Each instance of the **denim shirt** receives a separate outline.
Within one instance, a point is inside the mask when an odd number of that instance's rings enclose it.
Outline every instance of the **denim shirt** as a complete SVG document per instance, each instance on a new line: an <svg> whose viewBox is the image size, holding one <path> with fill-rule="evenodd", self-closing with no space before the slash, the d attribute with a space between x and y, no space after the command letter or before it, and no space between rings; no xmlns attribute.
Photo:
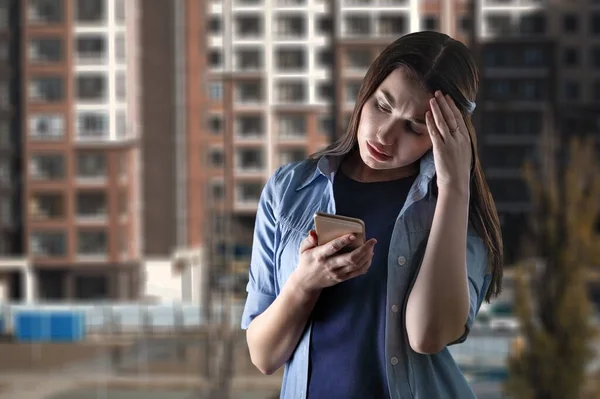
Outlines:
<svg viewBox="0 0 600 399"><path fill-rule="evenodd" d="M431 191L435 170L432 153L428 152L420 161L420 171L397 218L390 242L388 257L387 309L385 343L388 385L392 399L429 399L433 398L464 399L476 397L447 349L432 355L423 355L412 350L408 341L405 325L406 304L423 257L433 218L437 198ZM286 165L278 169L263 189L257 212L247 290L248 294L241 322L242 329L247 329L253 319L267 309L278 295L299 261L299 246L314 226L313 217L316 212L336 213L333 192L333 179L342 158L325 156L315 162L305 161ZM467 235L467 271L469 283L470 307L464 335L451 344L464 343L491 281L486 246L470 224ZM311 325L310 318L294 352L285 365L281 397L285 399L304 399L307 389Z"/></svg>

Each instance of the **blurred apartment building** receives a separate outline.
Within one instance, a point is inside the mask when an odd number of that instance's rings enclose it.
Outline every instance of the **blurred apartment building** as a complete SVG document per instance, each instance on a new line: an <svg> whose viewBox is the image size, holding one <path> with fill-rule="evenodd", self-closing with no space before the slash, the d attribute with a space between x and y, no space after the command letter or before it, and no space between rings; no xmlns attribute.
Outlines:
<svg viewBox="0 0 600 399"><path fill-rule="evenodd" d="M2 196L0 200L2 235L0 251L7 266L20 260L23 272L3 281L1 300L128 299L134 296L140 279L139 154L139 126L136 0L2 0L0 4L0 112L0 133L2 137Z"/></svg>
<svg viewBox="0 0 600 399"><path fill-rule="evenodd" d="M483 73L478 103L477 122L483 165L501 217L505 239L506 254L510 262L528 248L521 248L527 214L531 207L526 185L522 179L522 165L526 160L541 162L538 146L542 137L554 136L565 139L575 134L597 134L600 130L599 106L600 98L600 1L581 1L485 0L478 3L477 35L480 39L479 47Z"/></svg>

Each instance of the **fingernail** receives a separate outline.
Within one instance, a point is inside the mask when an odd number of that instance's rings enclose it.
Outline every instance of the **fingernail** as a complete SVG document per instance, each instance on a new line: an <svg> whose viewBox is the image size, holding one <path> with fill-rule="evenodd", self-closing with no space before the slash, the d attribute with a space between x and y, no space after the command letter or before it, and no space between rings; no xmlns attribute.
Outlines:
<svg viewBox="0 0 600 399"><path fill-rule="evenodd" d="M350 242L351 241L355 240L356 237L353 235L352 234L349 238Z"/></svg>
<svg viewBox="0 0 600 399"><path fill-rule="evenodd" d="M439 97L442 95L441 91L437 90L435 94L438 98Z"/></svg>

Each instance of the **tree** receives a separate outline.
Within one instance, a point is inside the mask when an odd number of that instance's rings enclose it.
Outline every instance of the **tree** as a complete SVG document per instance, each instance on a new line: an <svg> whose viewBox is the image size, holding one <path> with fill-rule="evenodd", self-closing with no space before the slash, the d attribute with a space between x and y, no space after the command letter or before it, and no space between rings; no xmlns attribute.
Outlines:
<svg viewBox="0 0 600 399"><path fill-rule="evenodd" d="M537 260L534 264L523 264L517 268L516 310L520 322L521 344L519 352L512 355L509 360L509 379L505 388L510 397L528 399L549 399L580 398L586 382L586 367L592 356L591 344L596 332L590 321L591 304L588 298L587 277L591 266L600 264L599 251L600 243L596 229L600 213L600 167L596 159L596 148L593 139L573 138L565 154L559 154L549 140L541 146L542 162L536 168L530 163L525 165L524 176L530 191L533 208L530 223L530 241Z"/></svg>

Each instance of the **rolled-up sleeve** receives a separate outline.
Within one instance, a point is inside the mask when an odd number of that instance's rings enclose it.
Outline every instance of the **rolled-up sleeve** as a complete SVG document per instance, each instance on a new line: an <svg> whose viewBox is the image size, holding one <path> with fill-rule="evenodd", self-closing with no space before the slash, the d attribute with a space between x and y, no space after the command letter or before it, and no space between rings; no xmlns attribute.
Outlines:
<svg viewBox="0 0 600 399"><path fill-rule="evenodd" d="M276 193L276 180L281 169L278 169L265 186L261 194L256 215L248 282L247 289L248 294L242 316L241 325L242 329L247 329L254 318L266 310L275 299L276 295L275 268L275 261L276 230L277 226L275 207Z"/></svg>
<svg viewBox="0 0 600 399"><path fill-rule="evenodd" d="M482 239L473 232L468 235L467 240L467 272L469 284L469 290L470 308L467 320L465 324L465 333L458 339L448 345L459 344L465 341L472 328L476 316L485 297L491 281L491 274L488 267L488 253L487 248Z"/></svg>

